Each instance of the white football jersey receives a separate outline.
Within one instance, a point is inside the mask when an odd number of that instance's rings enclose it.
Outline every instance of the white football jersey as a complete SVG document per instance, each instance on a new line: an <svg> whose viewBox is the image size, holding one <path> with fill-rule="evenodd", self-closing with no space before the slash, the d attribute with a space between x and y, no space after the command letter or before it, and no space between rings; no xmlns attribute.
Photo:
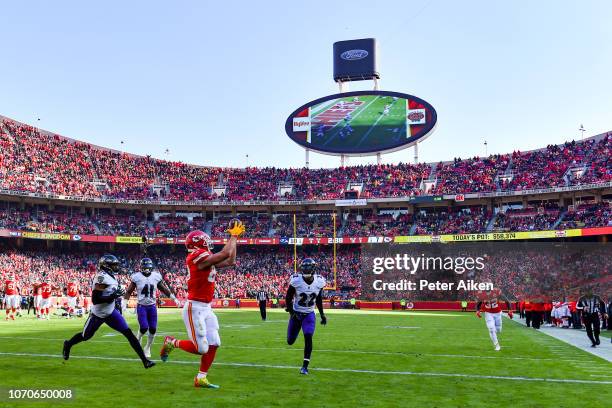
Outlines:
<svg viewBox="0 0 612 408"><path fill-rule="evenodd" d="M119 286L118 281L111 275L104 271L99 271L95 277L92 284L92 292L96 284L108 285L102 292L102 296L108 296L114 292ZM115 300L109 303L93 304L91 308L91 312L95 315L101 318L107 317L112 313L115 308Z"/></svg>
<svg viewBox="0 0 612 408"><path fill-rule="evenodd" d="M316 297L325 286L326 284L325 278L316 274L313 277L313 281L309 284L305 282L302 274L293 274L290 280L290 285L295 288L296 294L293 300L293 308L296 312L305 313L310 313L314 311Z"/></svg>
<svg viewBox="0 0 612 408"><path fill-rule="evenodd" d="M131 281L135 284L138 298L138 304L145 306L156 304L157 294L157 284L164 279L158 271L154 271L148 276L146 276L140 272L137 272L131 275Z"/></svg>

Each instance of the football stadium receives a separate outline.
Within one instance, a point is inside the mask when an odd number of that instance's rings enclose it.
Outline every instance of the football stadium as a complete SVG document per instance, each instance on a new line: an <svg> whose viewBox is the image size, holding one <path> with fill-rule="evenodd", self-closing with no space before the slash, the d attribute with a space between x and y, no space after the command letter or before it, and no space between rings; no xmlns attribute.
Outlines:
<svg viewBox="0 0 612 408"><path fill-rule="evenodd" d="M95 5L26 2L2 7L7 16L0 30L6 40L0 72L0 385L0 407L74 406L79 407L283 407L305 404L315 407L612 407L612 129L609 74L612 34L604 18L612 9L607 3L585 2L579 10L585 22L563 31L557 23L571 21L577 6L567 1L522 10L481 2L461 6L426 0L397 3L397 9L381 11L358 1L348 15L342 6L315 1L326 10L314 34L311 20L288 22L284 14L310 13L314 5L245 5L245 10L195 2ZM278 49L306 50L305 36L320 50L295 62L285 58ZM594 63L573 65L571 53L580 50ZM456 51L467 39L477 39L474 50ZM510 54L512 67L486 53ZM400 9L405 16L399 25L388 26ZM454 25L458 18L472 21L469 27ZM488 63L500 72L483 73ZM438 31L440 40L420 30ZM446 74L446 81L426 77Z"/></svg>

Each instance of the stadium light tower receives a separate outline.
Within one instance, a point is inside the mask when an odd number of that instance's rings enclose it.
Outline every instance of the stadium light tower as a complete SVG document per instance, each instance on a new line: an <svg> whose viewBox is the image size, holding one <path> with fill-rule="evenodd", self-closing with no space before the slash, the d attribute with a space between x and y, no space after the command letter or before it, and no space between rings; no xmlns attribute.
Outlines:
<svg viewBox="0 0 612 408"><path fill-rule="evenodd" d="M581 124L579 130L581 133L581 140L584 140L584 133L586 130L583 125L584 124Z"/></svg>

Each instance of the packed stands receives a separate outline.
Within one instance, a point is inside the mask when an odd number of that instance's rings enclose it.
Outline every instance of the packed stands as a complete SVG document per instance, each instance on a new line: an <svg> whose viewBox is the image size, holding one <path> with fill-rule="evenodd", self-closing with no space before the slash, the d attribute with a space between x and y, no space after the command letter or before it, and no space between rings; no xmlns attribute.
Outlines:
<svg viewBox="0 0 612 408"><path fill-rule="evenodd" d="M344 219L339 215L336 219L336 236L344 237L423 235L460 234L489 232L511 232L611 226L612 212L608 200L597 204L581 204L574 208L560 208L555 204L511 208L494 214L483 206L441 207L421 208L413 215L403 211L383 211L361 210L357 212L347 212ZM220 215L213 218L183 214L160 214L155 221L149 220L138 211L118 210L113 214L104 210L82 212L70 207L47 210L43 205L21 210L10 204L0 202L0 228L11 230L51 233L161 237L183 237L191 230L200 229L215 237L224 237L230 219L238 216L247 226L246 238L292 237L294 233L293 226L293 214L242 213L234 215ZM296 214L296 233L298 237L309 238L333 237L332 212L313 212Z"/></svg>
<svg viewBox="0 0 612 408"><path fill-rule="evenodd" d="M310 238L329 237L333 236L334 232L333 218L331 213L315 213L313 214L296 214L296 236ZM273 221L274 236L279 236L290 237L294 235L294 223L292 214L282 214L276 216ZM336 230L339 229L340 220L336 219Z"/></svg>
<svg viewBox="0 0 612 408"><path fill-rule="evenodd" d="M610 202L604 202L597 204L580 204L577 208L567 212L564 216L560 224L560 228L566 229L605 226L612 226L612 207Z"/></svg>
<svg viewBox="0 0 612 408"><path fill-rule="evenodd" d="M342 230L342 236L385 236L408 235L411 227L413 223L413 219L412 215L405 213L394 214L390 213L386 213L376 214L370 211L360 214L348 214L345 225Z"/></svg>
<svg viewBox="0 0 612 408"><path fill-rule="evenodd" d="M4 118L0 125L0 144L3 153L0 159L0 188L20 191L93 198L147 200L169 200L183 202L196 200L235 201L259 201L289 199L306 200L330 200L342 198L355 184L362 198L406 197L427 194L449 194L534 189L610 181L612 177L612 165L609 160L611 135L580 142L569 142L559 146L551 145L541 150L489 156L488 158L456 159L449 163L425 164L368 165L326 169L229 168L201 167L118 152L65 138ZM580 177L568 178L566 174L570 167L582 167L586 169ZM421 184L427 180L432 180L432 186L426 190ZM280 190L279 185L290 186Z"/></svg>
<svg viewBox="0 0 612 408"><path fill-rule="evenodd" d="M549 206L536 208L530 207L523 209L510 209L503 213L498 213L493 228L494 231L526 231L549 230L553 228L560 216L560 212L559 208L553 205L547 205Z"/></svg>
<svg viewBox="0 0 612 408"><path fill-rule="evenodd" d="M466 207L468 208L451 209L435 212L429 212L423 211L415 216L416 230L416 235L426 235L433 234L437 235L444 234L455 234L476 233L485 232L491 216L490 212L483 207Z"/></svg>

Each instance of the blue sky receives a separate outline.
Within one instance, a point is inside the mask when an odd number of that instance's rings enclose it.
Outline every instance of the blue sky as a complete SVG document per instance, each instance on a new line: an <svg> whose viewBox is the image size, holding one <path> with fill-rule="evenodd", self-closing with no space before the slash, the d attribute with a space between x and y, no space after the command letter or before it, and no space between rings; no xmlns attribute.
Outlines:
<svg viewBox="0 0 612 408"><path fill-rule="evenodd" d="M483 140L487 140L490 153L531 149L580 137L577 129L583 122L589 136L612 129L612 1L453 1L449 0L264 2L150 1L71 1L32 1L4 2L0 11L0 114L74 138L135 153L205 165L239 166L249 165L295 167L303 165L305 152L286 137L283 126L287 115L303 103L337 91L332 78L332 42L373 36L379 41L381 88L418 95L436 107L440 119L435 134L420 145L421 160L434 161L484 154ZM312 167L338 166L340 160L334 156L311 155ZM412 160L412 149L384 156L385 163ZM371 89L371 82L352 84L351 90ZM375 162L375 158L351 159L351 163Z"/></svg>

